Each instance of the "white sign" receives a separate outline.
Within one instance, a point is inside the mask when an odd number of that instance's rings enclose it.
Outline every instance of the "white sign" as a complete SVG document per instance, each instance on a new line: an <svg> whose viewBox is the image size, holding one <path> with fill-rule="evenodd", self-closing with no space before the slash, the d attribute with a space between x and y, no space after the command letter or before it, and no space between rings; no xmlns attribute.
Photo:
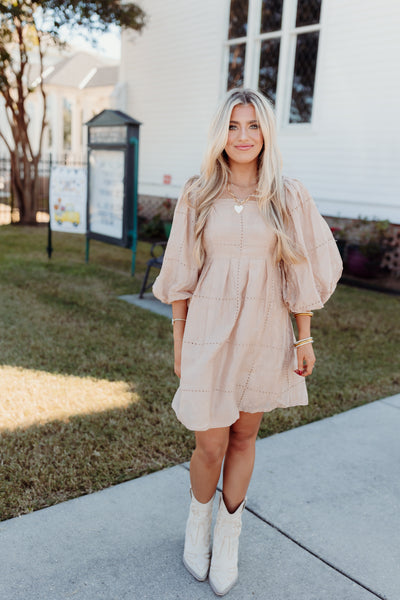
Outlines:
<svg viewBox="0 0 400 600"><path fill-rule="evenodd" d="M124 126L119 126L97 127L91 126L89 129L90 140L90 144L125 144L127 135L127 128Z"/></svg>
<svg viewBox="0 0 400 600"><path fill-rule="evenodd" d="M50 222L52 230L57 231L86 234L87 194L87 168L53 165L51 171L49 200Z"/></svg>
<svg viewBox="0 0 400 600"><path fill-rule="evenodd" d="M90 163L90 207L89 205L90 232L99 234L117 239L123 239L124 182L124 170L125 154L123 151L111 150L91 150L89 159Z"/></svg>

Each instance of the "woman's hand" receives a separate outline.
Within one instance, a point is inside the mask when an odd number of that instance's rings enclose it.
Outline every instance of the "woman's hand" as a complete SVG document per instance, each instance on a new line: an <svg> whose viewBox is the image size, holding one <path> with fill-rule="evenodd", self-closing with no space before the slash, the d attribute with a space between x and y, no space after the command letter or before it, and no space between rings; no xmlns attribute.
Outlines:
<svg viewBox="0 0 400 600"><path fill-rule="evenodd" d="M307 376L311 374L316 360L312 345L312 343L308 343L301 346L297 348L298 370L294 371L298 374L303 376Z"/></svg>

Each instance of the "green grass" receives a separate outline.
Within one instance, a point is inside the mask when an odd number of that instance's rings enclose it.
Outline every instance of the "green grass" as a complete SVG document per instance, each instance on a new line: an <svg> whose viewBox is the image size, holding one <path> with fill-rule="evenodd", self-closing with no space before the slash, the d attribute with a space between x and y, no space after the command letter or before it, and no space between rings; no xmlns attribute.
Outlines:
<svg viewBox="0 0 400 600"><path fill-rule="evenodd" d="M45 254L47 228L0 227L0 357L1 365L0 401L12 413L13 427L0 425L0 519L6 519L110 486L189 459L194 446L194 435L178 422L170 405L179 381L173 371L172 329L169 320L118 300L119 295L138 292L149 253L149 244L139 243L136 276L130 277L131 253L127 250L95 242L91 242L91 262L84 264L85 239L81 236L54 233L54 255L50 262ZM309 406L275 410L264 415L260 430L262 437L320 419L400 391L400 377L397 359L399 343L398 319L400 298L340 285L324 310L314 312L313 329L317 364L308 382ZM78 414L72 397L86 396ZM63 408L63 418L57 417L52 401ZM22 398L24 405L23 412L17 401ZM109 389L112 397L105 403Z"/></svg>

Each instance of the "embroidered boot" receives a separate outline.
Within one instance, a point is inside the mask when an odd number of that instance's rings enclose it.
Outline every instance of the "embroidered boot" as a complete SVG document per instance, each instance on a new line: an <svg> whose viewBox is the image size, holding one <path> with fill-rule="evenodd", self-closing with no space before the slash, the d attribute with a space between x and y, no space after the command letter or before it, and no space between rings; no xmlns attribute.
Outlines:
<svg viewBox="0 0 400 600"><path fill-rule="evenodd" d="M241 522L242 514L247 500L247 496L233 514L229 512L226 507L221 492L214 534L211 562L209 576L209 582L215 594L221 596L226 594L235 584L238 578L238 558L239 538L242 524Z"/></svg>
<svg viewBox="0 0 400 600"><path fill-rule="evenodd" d="M204 581L207 577L210 565L211 547L211 529L213 502L215 495L206 503L202 503L198 502L193 493L192 488L190 488L191 502L186 527L183 562L188 571L199 581Z"/></svg>

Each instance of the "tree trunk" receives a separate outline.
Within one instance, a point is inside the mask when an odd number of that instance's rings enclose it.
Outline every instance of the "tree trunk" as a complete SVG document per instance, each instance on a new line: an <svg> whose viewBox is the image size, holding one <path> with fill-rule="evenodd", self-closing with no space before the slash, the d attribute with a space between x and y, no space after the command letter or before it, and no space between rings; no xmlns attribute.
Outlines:
<svg viewBox="0 0 400 600"><path fill-rule="evenodd" d="M12 162L11 176L14 201L14 208L18 209L19 215L19 223L29 225L36 224L36 214L38 207L38 179L37 174L38 168L31 161L18 159L14 154Z"/></svg>

